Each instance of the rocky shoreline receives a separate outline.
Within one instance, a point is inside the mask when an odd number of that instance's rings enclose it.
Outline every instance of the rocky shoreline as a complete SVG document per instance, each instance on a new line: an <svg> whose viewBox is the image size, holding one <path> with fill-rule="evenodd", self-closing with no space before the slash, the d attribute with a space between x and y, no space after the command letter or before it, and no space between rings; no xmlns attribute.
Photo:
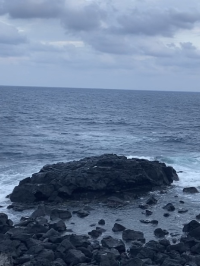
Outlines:
<svg viewBox="0 0 200 266"><path fill-rule="evenodd" d="M10 210L19 211L34 207L34 211L27 217L22 216L19 222L14 224L5 213L0 213L0 265L8 266L13 265L34 266L38 265L63 266L69 265L88 266L116 266L120 265L129 266L200 266L200 230L199 215L195 217L193 212L184 200L170 191L170 185L177 176L175 170L161 163L135 159L128 163L131 170L127 171L127 157L112 155L102 155L104 156L86 158L78 162L63 164L58 164L51 166L46 166L38 173L27 179L21 181L19 186L15 189L11 195L20 195L19 191L25 191L26 195L22 197L23 201L15 202L9 206ZM63 171L58 171L58 166L69 170L71 175L77 173L79 178L81 173L86 179L86 172L91 178L91 169L94 175L93 169L102 177L102 173L105 173L106 179L110 178L112 182L104 182L107 187L109 183L115 189L102 190L102 183L97 185L97 193L87 189L89 183L77 183L83 179L75 178L70 180L63 175ZM61 175L69 183L71 192L66 194L54 193L54 197L45 197L37 192L49 191L39 186L39 190L34 190L41 181L48 178L55 183L55 177L52 173L52 169L57 172L56 181L61 180ZM180 221L185 221L184 227L180 222L179 231L169 230L175 226L179 216L185 217ZM198 193L194 188L187 188L181 193ZM119 191L118 182L113 183L113 179L116 175L123 189ZM31 200L27 200L28 196L27 191L37 193L35 198L30 192ZM133 222L128 223L127 213L131 214L129 220ZM123 186L122 175L127 186ZM76 225L80 228L79 232L75 231ZM147 236L147 231L151 231L152 235ZM85 188L81 192L80 184ZM55 189L60 190L60 184ZM136 182L139 181L139 190ZM95 184L98 179L93 179ZM136 169L133 176L133 168ZM148 180L148 186L144 183ZM145 191L151 191L148 195ZM88 168L88 161L91 168ZM142 178L142 183L138 180ZM75 165L79 167L74 169Z"/></svg>
<svg viewBox="0 0 200 266"><path fill-rule="evenodd" d="M61 205L57 208L41 203L29 217L22 217L19 223L14 225L7 215L2 213L0 215L0 265L8 266L13 265L34 266L38 265L63 266L70 265L87 266L98 265L113 266L117 265L132 266L174 266L187 265L200 266L200 222L193 220L183 226L181 234L171 234L166 228L160 227L161 221L157 220L151 219L153 210L155 210L157 204L155 196L151 196L137 208L143 213L144 219L136 222L149 226L149 230L151 230L155 237L151 240L146 239L144 232L135 229L134 226L127 228L121 219L116 219L112 225L112 235L107 232L107 219L93 220L93 224L90 224L90 230L79 233L73 232L69 225L73 225L75 221L79 221L79 225L81 228L81 223L90 216L92 217L93 208L88 205L79 210L71 208L70 211ZM174 204L165 204L163 211L167 214L170 215L176 211ZM115 208L120 202L116 197ZM154 203L154 208L151 207Z"/></svg>

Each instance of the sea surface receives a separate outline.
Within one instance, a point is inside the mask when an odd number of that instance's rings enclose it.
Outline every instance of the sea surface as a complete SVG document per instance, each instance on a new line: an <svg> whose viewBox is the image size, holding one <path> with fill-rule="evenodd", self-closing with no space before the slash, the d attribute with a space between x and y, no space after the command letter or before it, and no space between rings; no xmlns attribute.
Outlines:
<svg viewBox="0 0 200 266"><path fill-rule="evenodd" d="M174 167L179 173L180 181L174 183L173 189L177 193L181 193L183 187L188 186L200 187L200 93L188 92L131 91L125 90L112 90L90 89L24 87L8 87L0 86L0 205L4 207L0 210L10 213L5 207L11 202L4 197L9 194L21 179L30 176L41 169L43 165L64 161L77 160L87 156L98 155L105 153L114 153L130 157L146 158L152 160L158 160ZM200 193L195 195L185 195L185 197L198 206L200 199Z"/></svg>

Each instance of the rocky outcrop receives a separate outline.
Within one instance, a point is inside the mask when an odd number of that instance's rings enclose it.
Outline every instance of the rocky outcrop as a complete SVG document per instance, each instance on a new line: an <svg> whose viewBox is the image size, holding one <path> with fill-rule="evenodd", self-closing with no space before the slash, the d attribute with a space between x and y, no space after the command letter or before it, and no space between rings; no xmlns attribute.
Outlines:
<svg viewBox="0 0 200 266"><path fill-rule="evenodd" d="M158 227L154 232L157 239L151 240L147 242L142 232L129 229L124 230L122 234L117 233L118 239L108 235L103 236L101 240L93 239L98 237L93 231L99 231L103 228L98 227L87 234L83 235L79 235L74 233L70 234L62 234L67 229L61 230L57 230L59 228L52 228L52 223L50 217L47 213L43 204L38 210L44 209L46 211L35 217L35 213L28 217L23 217L19 224L14 225L10 228L5 229L4 233L0 233L0 265L15 266L34 266L38 265L49 266L65 266L69 265L86 266L115 266L120 265L124 266L133 265L148 266L152 265L159 266L196 266L200 265L200 223L194 220L184 225L183 230L184 233L176 244L171 244L169 240L166 236L168 232ZM4 213L0 213L1 219L5 225L8 221L12 222ZM130 246L127 250L126 244L129 242ZM58 220L63 223L67 220Z"/></svg>
<svg viewBox="0 0 200 266"><path fill-rule="evenodd" d="M24 179L14 189L10 196L11 202L34 203L32 202L47 201L57 203L71 197L75 198L82 194L103 192L104 193L121 191L129 189L144 190L150 190L156 186L170 185L174 180L178 180L178 176L173 168L157 161L150 161L142 159L128 159L124 156L119 156L112 154L104 154L106 155L85 158L79 161L75 161L66 163L60 163L44 166L39 172L34 174L30 177Z"/></svg>

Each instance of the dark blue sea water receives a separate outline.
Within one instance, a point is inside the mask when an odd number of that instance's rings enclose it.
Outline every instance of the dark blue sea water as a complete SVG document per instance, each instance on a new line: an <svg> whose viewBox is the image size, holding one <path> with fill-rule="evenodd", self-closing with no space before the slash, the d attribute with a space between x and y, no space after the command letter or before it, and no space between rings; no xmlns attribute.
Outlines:
<svg viewBox="0 0 200 266"><path fill-rule="evenodd" d="M174 185L181 187L188 185L200 186L200 93L180 92L134 91L118 90L82 89L11 87L0 86L0 205L5 203L5 195L9 194L18 181L37 171L46 164L83 158L84 156L99 155L105 153L114 153L131 157L141 157L151 159L157 159L175 167L176 171L183 171L179 175L181 180Z"/></svg>

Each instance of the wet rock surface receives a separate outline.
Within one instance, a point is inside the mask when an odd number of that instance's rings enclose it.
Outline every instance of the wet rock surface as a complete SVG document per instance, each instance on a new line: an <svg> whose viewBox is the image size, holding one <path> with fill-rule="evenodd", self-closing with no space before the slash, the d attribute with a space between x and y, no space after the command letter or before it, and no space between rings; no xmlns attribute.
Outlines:
<svg viewBox="0 0 200 266"><path fill-rule="evenodd" d="M56 203L62 202L69 198L78 199L84 195L86 197L96 197L98 193L102 194L130 189L135 190L150 190L156 186L170 185L174 180L178 180L178 176L173 168L157 161L150 161L142 159L128 159L124 156L119 156L112 154L103 154L105 155L85 158L79 161L75 161L66 163L59 163L45 166L37 173L33 174L31 178L26 178L20 182L18 186L16 186L10 196L12 202L32 203L42 201L46 201ZM150 204L156 204L156 199L151 197L148 202Z"/></svg>

